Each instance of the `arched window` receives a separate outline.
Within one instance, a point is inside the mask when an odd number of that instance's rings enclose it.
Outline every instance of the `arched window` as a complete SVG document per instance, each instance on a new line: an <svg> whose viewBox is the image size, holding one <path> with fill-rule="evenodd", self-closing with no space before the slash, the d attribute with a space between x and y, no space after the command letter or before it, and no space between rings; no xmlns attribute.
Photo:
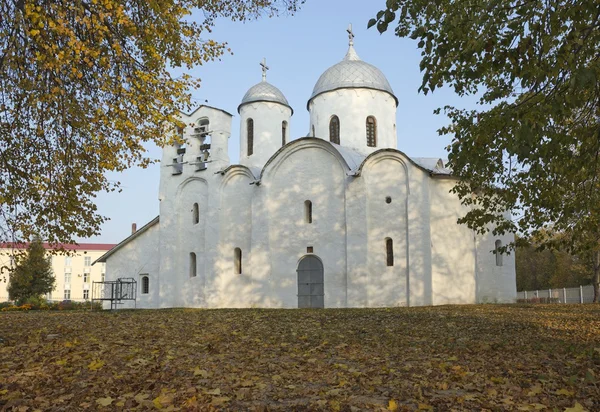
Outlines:
<svg viewBox="0 0 600 412"><path fill-rule="evenodd" d="M496 239L495 244L496 265L497 266L503 266L503 257L501 252L500 249L502 246L502 244L501 240L497 240Z"/></svg>
<svg viewBox="0 0 600 412"><path fill-rule="evenodd" d="M288 125L287 121L283 121L282 124L282 145L283 147L286 143L287 129Z"/></svg>
<svg viewBox="0 0 600 412"><path fill-rule="evenodd" d="M194 224L198 224L199 222L199 207L198 203L194 203L193 208L193 222Z"/></svg>
<svg viewBox="0 0 600 412"><path fill-rule="evenodd" d="M148 294L149 292L149 277L147 276L142 276L141 281L141 293L144 294Z"/></svg>
<svg viewBox="0 0 600 412"><path fill-rule="evenodd" d="M330 124L329 123L330 142L337 144L340 144L340 123L339 118L335 115L331 117Z"/></svg>
<svg viewBox="0 0 600 412"><path fill-rule="evenodd" d="M251 119L247 119L247 155L250 156L253 154L254 132L254 124L253 119L249 118Z"/></svg>
<svg viewBox="0 0 600 412"><path fill-rule="evenodd" d="M376 119L372 116L368 116L366 122L366 126L367 146L370 147L376 147L377 145L377 136Z"/></svg>
<svg viewBox="0 0 600 412"><path fill-rule="evenodd" d="M315 127L316 126L312 125L312 137L315 137L316 135L315 131Z"/></svg>
<svg viewBox="0 0 600 412"><path fill-rule="evenodd" d="M312 203L309 199L304 202L305 206L305 223L307 223L311 224L312 222Z"/></svg>
<svg viewBox="0 0 600 412"><path fill-rule="evenodd" d="M242 274L242 252L240 248L235 248L234 253L234 273L237 274Z"/></svg>
<svg viewBox="0 0 600 412"><path fill-rule="evenodd" d="M190 264L189 270L189 274L190 278L198 276L197 275L197 263L196 254L192 252L191 254L190 252L190 259L189 266Z"/></svg>
<svg viewBox="0 0 600 412"><path fill-rule="evenodd" d="M387 267L394 266L393 243L393 240L390 238L386 238L386 257Z"/></svg>
<svg viewBox="0 0 600 412"><path fill-rule="evenodd" d="M207 118L203 118L199 120L198 124L199 124L198 128L196 128L195 133L196 131L196 136L200 138L203 138L207 136L209 132L209 119Z"/></svg>

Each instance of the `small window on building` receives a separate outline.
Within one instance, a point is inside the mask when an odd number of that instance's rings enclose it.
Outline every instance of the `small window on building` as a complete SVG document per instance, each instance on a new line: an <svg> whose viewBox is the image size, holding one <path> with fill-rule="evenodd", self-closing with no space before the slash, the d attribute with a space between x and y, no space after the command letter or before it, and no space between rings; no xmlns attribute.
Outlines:
<svg viewBox="0 0 600 412"><path fill-rule="evenodd" d="M387 204L390 204L392 201L392 199L389 195L385 200Z"/></svg>
<svg viewBox="0 0 600 412"><path fill-rule="evenodd" d="M71 272L69 271L70 272L65 272L64 279L64 283L66 284L70 284L71 282Z"/></svg>
<svg viewBox="0 0 600 412"><path fill-rule="evenodd" d="M193 208L193 222L194 224L198 224L199 222L199 207L198 203L194 203Z"/></svg>
<svg viewBox="0 0 600 412"><path fill-rule="evenodd" d="M70 256L66 256L65 259L65 265L66 267L70 267L72 263L72 258Z"/></svg>
<svg viewBox="0 0 600 412"><path fill-rule="evenodd" d="M208 135L209 133L209 119L207 118L203 118L198 121L199 126L195 129L195 137L201 138L202 139Z"/></svg>
<svg viewBox="0 0 600 412"><path fill-rule="evenodd" d="M377 132L376 121L374 117L373 116L369 116L366 121L366 125L367 145L369 147L376 147L377 145Z"/></svg>
<svg viewBox="0 0 600 412"><path fill-rule="evenodd" d="M503 266L503 256L500 249L502 248L502 244L501 240L496 240L495 243L495 250L496 262L496 266Z"/></svg>
<svg viewBox="0 0 600 412"><path fill-rule="evenodd" d="M141 293L144 294L148 294L149 292L149 277L147 276L142 276L141 281Z"/></svg>
<svg viewBox="0 0 600 412"><path fill-rule="evenodd" d="M307 253L312 253L314 252L314 248L312 246L308 246L307 249Z"/></svg>
<svg viewBox="0 0 600 412"><path fill-rule="evenodd" d="M315 137L316 136L315 127L316 126L312 125L312 137Z"/></svg>
<svg viewBox="0 0 600 412"><path fill-rule="evenodd" d="M282 146L284 146L286 144L287 140L287 131L288 125L287 121L283 121L282 124Z"/></svg>
<svg viewBox="0 0 600 412"><path fill-rule="evenodd" d="M190 278L196 277L197 275L197 263L196 254L192 252L191 254L190 252L189 266L190 264L189 270L189 274Z"/></svg>
<svg viewBox="0 0 600 412"><path fill-rule="evenodd" d="M70 300L71 298L71 293L70 289L65 289L64 292L64 299L66 300Z"/></svg>
<svg viewBox="0 0 600 412"><path fill-rule="evenodd" d="M83 299L85 300L89 300L89 290L83 290Z"/></svg>
<svg viewBox="0 0 600 412"><path fill-rule="evenodd" d="M247 155L250 156L253 154L254 132L254 124L253 119L249 118L251 119L247 119Z"/></svg>
<svg viewBox="0 0 600 412"><path fill-rule="evenodd" d="M105 273L101 273L101 282L105 282Z"/></svg>
<svg viewBox="0 0 600 412"><path fill-rule="evenodd" d="M394 266L393 244L393 240L390 238L386 238L386 262L388 267Z"/></svg>
<svg viewBox="0 0 600 412"><path fill-rule="evenodd" d="M312 203L310 200L306 200L304 203L305 207L305 223L311 224L313 220L312 211Z"/></svg>
<svg viewBox="0 0 600 412"><path fill-rule="evenodd" d="M237 274L242 274L242 252L240 248L235 248L234 253L234 273Z"/></svg>
<svg viewBox="0 0 600 412"><path fill-rule="evenodd" d="M91 257L89 256L85 256L84 259L84 266L88 267L91 266Z"/></svg>
<svg viewBox="0 0 600 412"><path fill-rule="evenodd" d="M90 275L90 273L84 273L83 276L83 282L85 283L89 283Z"/></svg>
<svg viewBox="0 0 600 412"><path fill-rule="evenodd" d="M330 142L337 144L340 144L340 123L339 118L335 115L331 117L329 128L330 138Z"/></svg>

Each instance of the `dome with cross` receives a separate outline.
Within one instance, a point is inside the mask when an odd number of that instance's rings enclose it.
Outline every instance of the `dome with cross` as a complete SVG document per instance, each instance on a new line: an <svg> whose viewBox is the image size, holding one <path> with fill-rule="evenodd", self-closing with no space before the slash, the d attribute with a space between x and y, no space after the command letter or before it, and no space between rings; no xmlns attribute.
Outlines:
<svg viewBox="0 0 600 412"><path fill-rule="evenodd" d="M266 59L261 64L263 71L263 78L261 82L251 87L244 96L241 103L238 107L238 114L241 107L247 104L257 102L272 102L281 104L289 108L293 111L283 93L276 87L266 81L266 72L269 68L266 64Z"/></svg>

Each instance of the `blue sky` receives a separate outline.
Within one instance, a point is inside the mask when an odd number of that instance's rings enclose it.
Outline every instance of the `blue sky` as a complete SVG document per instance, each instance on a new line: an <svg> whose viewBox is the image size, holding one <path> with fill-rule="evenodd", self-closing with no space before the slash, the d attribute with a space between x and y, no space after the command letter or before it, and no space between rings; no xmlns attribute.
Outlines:
<svg viewBox="0 0 600 412"><path fill-rule="evenodd" d="M433 115L433 110L448 104L460 107L473 106L472 99L459 99L450 89L442 88L426 96L417 92L422 80L419 70L420 53L414 40L397 38L392 31L380 35L375 28L366 30L367 23L385 4L385 0L309 0L296 15L235 24L225 20L218 21L211 38L229 43L234 55L226 55L219 61L207 63L189 73L202 79L202 87L191 92L198 105L205 102L234 114L230 144L230 158L233 164L239 159L239 118L236 110L246 91L261 80L260 60L265 56L269 67L268 81L279 88L287 98L294 111L290 126L292 139L306 136L309 126L309 117L305 105L321 73L344 58L348 46L347 25L352 22L355 34L355 48L361 59L379 68L386 75L399 101L397 114L398 148L412 157L446 157L445 148L450 141L449 137L439 137L436 129L449 123L444 115ZM120 174L110 174L109 179L121 182L121 193L99 194L97 201L99 213L111 219L102 226L102 235L89 239L78 239L79 242L93 242L116 243L129 236L133 221L140 227L158 215L159 166L155 165L145 169L134 168ZM150 148L149 157L160 158L160 149Z"/></svg>

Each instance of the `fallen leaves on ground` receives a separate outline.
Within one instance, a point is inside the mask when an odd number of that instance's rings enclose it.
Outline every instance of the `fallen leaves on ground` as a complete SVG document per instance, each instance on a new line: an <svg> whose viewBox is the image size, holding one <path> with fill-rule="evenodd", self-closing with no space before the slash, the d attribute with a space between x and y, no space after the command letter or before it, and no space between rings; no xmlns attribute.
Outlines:
<svg viewBox="0 0 600 412"><path fill-rule="evenodd" d="M0 410L307 410L437 411L441 410L540 411L600 411L600 305L483 305L380 309L274 310L150 310L107 312L33 312L0 314Z"/></svg>

